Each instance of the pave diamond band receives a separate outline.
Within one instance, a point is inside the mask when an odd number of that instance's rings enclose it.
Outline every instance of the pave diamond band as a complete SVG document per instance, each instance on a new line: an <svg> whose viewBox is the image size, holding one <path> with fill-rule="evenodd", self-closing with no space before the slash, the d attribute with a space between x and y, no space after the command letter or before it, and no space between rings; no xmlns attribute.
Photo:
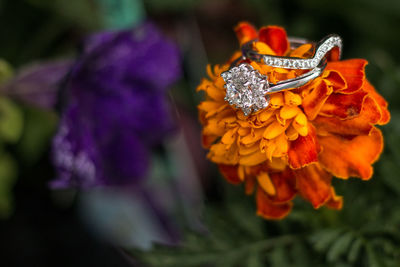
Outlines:
<svg viewBox="0 0 400 267"><path fill-rule="evenodd" d="M300 87L320 76L326 65L325 59L320 65L306 73L295 78L285 80L281 81L276 84L272 84L268 82L268 77L261 74L250 65L246 63L242 63L237 66L232 67L227 71L223 72L221 75L225 82L226 93L225 100L231 105L241 109L246 117L253 112L266 108L269 104L269 94Z"/></svg>
<svg viewBox="0 0 400 267"><path fill-rule="evenodd" d="M338 48L337 61L340 57L342 48L342 39L337 35L329 35L318 43L315 47L315 51L312 58L306 59L299 58L293 57L286 57L260 54L253 50L252 46L255 40L245 43L242 47L242 52L245 57L251 60L260 62L263 61L265 65L281 68L290 69L313 69L317 67L320 63L333 48ZM290 38L291 46L296 47L302 44L309 43L305 40L296 38Z"/></svg>

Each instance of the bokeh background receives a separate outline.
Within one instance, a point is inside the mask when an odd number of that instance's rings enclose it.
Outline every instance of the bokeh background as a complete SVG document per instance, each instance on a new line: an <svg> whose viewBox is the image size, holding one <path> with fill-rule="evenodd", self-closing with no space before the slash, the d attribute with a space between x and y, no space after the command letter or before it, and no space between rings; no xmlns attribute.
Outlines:
<svg viewBox="0 0 400 267"><path fill-rule="evenodd" d="M400 2L393 0L346 0L331 1L309 0L293 1L255 0L23 0L0 0L0 82L4 83L15 75L44 62L59 60L66 62L76 59L82 39L89 34L107 29L122 29L136 26L147 20L155 23L180 49L183 75L167 95L176 119L176 131L154 150L151 167L143 189L114 187L88 189L51 190L47 184L56 176L51 161L51 142L59 120L59 110L48 103L60 102L59 86L39 86L41 81L10 90L0 89L0 266L295 266L400 266L400 11ZM256 216L253 197L244 196L243 187L227 184L220 176L215 166L206 160L206 153L201 146L196 106L203 96L194 91L204 74L206 65L224 63L238 46L233 30L234 26L243 19L257 26L272 24L285 27L289 35L318 40L330 33L338 33L344 40L343 58L367 58L367 77L389 103L391 122L382 128L385 138L385 150L375 168L374 178L366 182L355 178L348 181L334 180L337 193L344 196L345 204L342 211L316 210L299 198L293 211L284 221L266 221Z"/></svg>

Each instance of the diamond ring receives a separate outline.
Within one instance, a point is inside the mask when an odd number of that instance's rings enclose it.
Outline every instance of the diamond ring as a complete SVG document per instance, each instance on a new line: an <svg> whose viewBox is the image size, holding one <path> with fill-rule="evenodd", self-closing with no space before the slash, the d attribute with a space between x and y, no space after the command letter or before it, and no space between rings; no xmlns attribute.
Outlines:
<svg viewBox="0 0 400 267"><path fill-rule="evenodd" d="M337 35L332 34L322 39L319 43L314 45L314 52L312 57L307 59L292 57L276 56L264 54L260 54L253 50L253 44L256 40L250 41L242 45L242 53L244 57L249 59L253 61L259 62L263 61L264 64L270 66L279 68L292 69L313 69L317 67L324 58L326 58L327 54L333 50L333 49L337 49L336 53L332 53L332 60L339 60L341 55L342 45L342 39ZM295 48L303 44L311 42L304 39L296 38L289 38L290 43L292 48Z"/></svg>
<svg viewBox="0 0 400 267"><path fill-rule="evenodd" d="M225 100L231 105L241 109L245 116L262 109L268 107L270 98L269 99L269 94L300 87L320 76L326 66L326 60L322 60L318 66L307 72L295 78L284 80L274 84L268 82L268 77L261 74L248 63L242 63L237 66L232 67L227 71L221 73L221 76L225 82L224 86L226 90ZM241 59L234 62L238 62L244 58L238 58Z"/></svg>

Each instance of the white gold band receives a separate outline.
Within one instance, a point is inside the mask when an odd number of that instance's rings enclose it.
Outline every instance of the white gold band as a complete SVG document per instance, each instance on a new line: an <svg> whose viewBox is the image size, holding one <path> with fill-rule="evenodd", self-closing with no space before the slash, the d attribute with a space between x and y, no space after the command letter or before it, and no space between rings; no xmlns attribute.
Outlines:
<svg viewBox="0 0 400 267"><path fill-rule="evenodd" d="M245 43L242 47L242 52L244 57L254 61L260 62L262 61L266 65L279 68L292 69L312 69L317 67L320 63L326 56L328 52L337 47L339 51L337 56L337 60L340 59L342 47L342 39L337 35L329 35L318 43L315 47L315 51L312 58L306 59L291 57L276 56L257 53L258 52L254 51L252 46L255 40ZM292 47L297 47L302 44L309 43L306 40L297 38L289 38Z"/></svg>

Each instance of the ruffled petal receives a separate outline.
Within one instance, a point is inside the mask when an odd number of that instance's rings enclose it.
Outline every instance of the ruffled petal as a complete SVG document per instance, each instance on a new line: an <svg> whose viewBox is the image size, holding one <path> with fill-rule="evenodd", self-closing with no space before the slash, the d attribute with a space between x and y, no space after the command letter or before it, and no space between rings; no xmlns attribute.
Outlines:
<svg viewBox="0 0 400 267"><path fill-rule="evenodd" d="M257 31L250 23L246 22L240 22L235 28L234 30L238 39L240 43L241 44L245 43L251 40L256 39L258 35Z"/></svg>
<svg viewBox="0 0 400 267"><path fill-rule="evenodd" d="M290 49L290 45L287 36L286 31L282 28L278 26L268 26L260 29L259 34L259 41L266 43L271 49L275 51L276 55L281 56L285 55L288 51Z"/></svg>
<svg viewBox="0 0 400 267"><path fill-rule="evenodd" d="M337 71L331 70L327 70L323 75L324 80L326 80L333 89L336 92L340 92L346 89L347 89L347 83L345 79L341 73Z"/></svg>
<svg viewBox="0 0 400 267"><path fill-rule="evenodd" d="M320 114L327 116L333 116L344 119L351 118L359 115L361 111L363 102L364 102L364 98L369 94L362 90L360 90L352 94L348 94L334 93L329 96L320 110Z"/></svg>
<svg viewBox="0 0 400 267"><path fill-rule="evenodd" d="M326 82L322 80L321 82L316 85L314 89L310 91L307 95L304 96L302 105L305 113L306 113L309 120L314 120L320 111L322 107L325 103L329 96L332 92L332 88L328 86Z"/></svg>
<svg viewBox="0 0 400 267"><path fill-rule="evenodd" d="M317 163L316 164L312 164L300 169L294 171L297 180L297 188L301 196L310 201L315 209L319 208L327 202L331 197L331 174L326 171Z"/></svg>
<svg viewBox="0 0 400 267"><path fill-rule="evenodd" d="M356 117L349 119L343 120L338 118L332 117L318 116L313 122L313 123L317 130L319 135L327 135L327 133L333 134L346 135L344 136L353 135L368 135L373 128L373 125L377 123L381 118L381 113L378 106L374 100L368 95L364 101L360 115Z"/></svg>
<svg viewBox="0 0 400 267"><path fill-rule="evenodd" d="M379 107L381 112L381 117L377 124L382 125L387 124L390 120L390 114L387 108L388 107L388 103L387 102L375 89L368 81L366 81L363 87L363 90L369 93L370 96L375 100Z"/></svg>
<svg viewBox="0 0 400 267"><path fill-rule="evenodd" d="M270 178L276 190L276 194L274 196L270 196L271 201L276 204L277 203L284 203L292 200L295 196L297 192L296 187L296 180L292 171L290 168L286 168L284 171L280 172L272 173L270 174Z"/></svg>
<svg viewBox="0 0 400 267"><path fill-rule="evenodd" d="M332 209L341 210L343 206L343 197L341 196L336 195L335 191L333 187L331 187L331 198L329 200L326 204L326 206Z"/></svg>
<svg viewBox="0 0 400 267"><path fill-rule="evenodd" d="M258 187L256 197L257 211L257 215L258 215L266 219L281 219L288 215L291 210L292 206L292 203L290 202L285 203L281 204L275 204L269 199L267 194L265 193L263 189L259 188Z"/></svg>
<svg viewBox="0 0 400 267"><path fill-rule="evenodd" d="M323 167L332 174L337 177L346 179L352 176L360 177L364 180L368 180L372 177L373 171L371 164L377 160L383 149L383 138L380 130L374 127L369 135L365 135L357 136L351 139L347 139L347 137L338 135L322 136L317 137L319 142L323 148L322 152L320 154L319 159Z"/></svg>
<svg viewBox="0 0 400 267"><path fill-rule="evenodd" d="M365 79L365 66L369 63L365 60L361 59L352 59L348 60L344 60L340 61L329 62L325 70L334 70L340 73L342 77L344 77L347 86L343 88L336 91L345 94L351 94L361 89Z"/></svg>
<svg viewBox="0 0 400 267"><path fill-rule="evenodd" d="M290 167L294 169L298 169L315 162L318 162L318 154L320 151L320 147L317 140L315 128L309 123L308 130L308 136L300 136L295 140L290 143L290 147L288 151L288 160Z"/></svg>

